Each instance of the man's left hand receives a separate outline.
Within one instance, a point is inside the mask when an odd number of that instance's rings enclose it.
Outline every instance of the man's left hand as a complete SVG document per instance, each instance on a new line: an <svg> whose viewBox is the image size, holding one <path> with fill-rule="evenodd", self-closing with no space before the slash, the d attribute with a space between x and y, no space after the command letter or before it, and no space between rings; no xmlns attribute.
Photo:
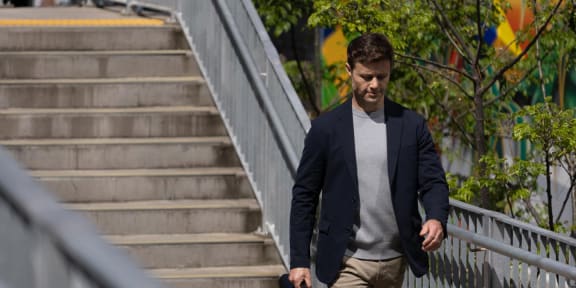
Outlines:
<svg viewBox="0 0 576 288"><path fill-rule="evenodd" d="M442 225L438 220L430 219L424 223L421 230L419 235L425 237L425 239L422 244L422 250L426 252L431 252L436 250L440 247L444 237Z"/></svg>

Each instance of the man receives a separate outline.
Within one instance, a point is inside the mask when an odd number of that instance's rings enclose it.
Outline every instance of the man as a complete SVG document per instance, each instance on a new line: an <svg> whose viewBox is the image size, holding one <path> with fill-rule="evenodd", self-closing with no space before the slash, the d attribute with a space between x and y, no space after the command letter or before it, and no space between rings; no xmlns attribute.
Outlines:
<svg viewBox="0 0 576 288"><path fill-rule="evenodd" d="M424 118L386 98L385 94L393 62L393 49L386 37L380 34L369 33L353 40L348 47L346 68L352 83L352 97L342 105L314 120L308 133L293 189L290 226L291 269L289 279L296 288L305 283L306 287L311 287L310 262L310 244L320 192L322 190L322 204L319 218L316 267L318 279L332 287L401 287L407 262L417 278L428 272L427 252L437 250L446 236L446 224L449 206L447 186L444 173ZM422 202L426 215L424 225L418 210L418 199Z"/></svg>

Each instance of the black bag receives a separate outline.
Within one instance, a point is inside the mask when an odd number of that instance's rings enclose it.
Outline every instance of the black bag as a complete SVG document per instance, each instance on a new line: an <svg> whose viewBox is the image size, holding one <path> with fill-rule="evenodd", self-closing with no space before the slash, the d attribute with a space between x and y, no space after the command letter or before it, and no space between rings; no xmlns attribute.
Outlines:
<svg viewBox="0 0 576 288"><path fill-rule="evenodd" d="M288 274L284 274L280 276L279 281L280 288L295 288L289 280L289 276ZM301 288L306 288L306 284L303 282L302 281Z"/></svg>

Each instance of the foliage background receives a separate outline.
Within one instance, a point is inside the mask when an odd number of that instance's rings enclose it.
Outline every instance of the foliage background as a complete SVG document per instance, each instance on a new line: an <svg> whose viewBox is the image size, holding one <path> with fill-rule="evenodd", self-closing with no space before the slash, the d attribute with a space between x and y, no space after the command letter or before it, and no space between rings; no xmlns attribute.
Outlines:
<svg viewBox="0 0 576 288"><path fill-rule="evenodd" d="M552 191L551 175L564 162L551 154L574 155L574 147L552 139L558 134L567 139L576 138L574 130L569 129L570 117L551 117L558 125L548 122L542 125L546 115L575 115L570 108L576 106L576 72L574 68L576 41L574 3L565 1L513 0L504 1L458 0L435 1L430 0L389 1L385 0L300 0L278 5L277 1L256 0L256 4L270 30L277 34L294 28L295 19L299 17L307 18L309 29L342 27L346 38L350 39L361 33L370 31L383 33L388 36L396 50L394 69L387 96L426 116L437 143L442 143L442 152L447 159L465 158L473 164L470 171L452 171L450 178L452 197L529 221L551 229L575 230L569 223L560 221L560 211L554 211L553 203L564 208L572 193L572 223L576 223L576 197L570 168L560 169L569 191ZM317 83L334 81L341 73L333 67L324 67L325 75L318 73L319 60L303 64L286 63L287 70L299 90L317 91L301 97L316 109L310 113L312 117L333 107L319 100ZM497 37L502 23L510 20L514 5L521 5L524 12L532 15L522 23L510 23L513 28L513 41L507 42ZM555 133L542 133L543 127ZM341 81L340 85L347 85L347 81ZM548 147L542 144L553 141ZM309 89L310 83L317 88Z"/></svg>

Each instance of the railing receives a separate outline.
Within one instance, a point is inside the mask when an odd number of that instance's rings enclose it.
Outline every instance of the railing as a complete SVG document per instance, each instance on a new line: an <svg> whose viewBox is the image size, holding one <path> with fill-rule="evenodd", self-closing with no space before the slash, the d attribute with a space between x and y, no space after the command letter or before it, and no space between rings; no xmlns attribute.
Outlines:
<svg viewBox="0 0 576 288"><path fill-rule="evenodd" d="M131 6L140 6L169 12L177 18L184 31L210 89L215 103L219 110L258 200L262 208L263 215L262 232L270 234L276 242L283 261L288 266L288 228L291 188L298 159L310 121L282 66L277 53L250 0L210 0L192 1L170 0L118 0L114 1L125 5L128 12Z"/></svg>
<svg viewBox="0 0 576 288"><path fill-rule="evenodd" d="M308 118L280 63L278 56L261 23L255 20L257 15L250 1L227 0L229 1L181 1L182 12L179 16L182 25L188 33L191 45L230 135L263 210L263 232L270 233L275 240L284 263L288 265L288 226L291 195L290 189L298 160L297 154L302 150L305 134L309 124Z"/></svg>
<svg viewBox="0 0 576 288"><path fill-rule="evenodd" d="M407 273L405 287L543 287L560 287L564 288L576 287L576 239L569 238L547 230L512 219L500 213L483 209L451 199L451 206L448 230L449 236L438 251L430 254L431 273L419 279Z"/></svg>
<svg viewBox="0 0 576 288"><path fill-rule="evenodd" d="M291 190L298 155L301 150L309 122L296 94L283 70L276 52L250 0L215 0L211 1L181 1L175 5L181 9L175 12L184 29L243 164L263 210L263 229L272 235L276 242L284 263L288 265L288 227ZM423 278L415 279L410 272L406 274L405 287L572 287L576 278L575 258L576 240L511 219L507 216L452 200L448 231L449 237L437 252L431 254L431 272Z"/></svg>
<svg viewBox="0 0 576 288"><path fill-rule="evenodd" d="M79 214L65 209L59 204L29 176L18 165L8 152L0 147L0 287L53 288L129 288L138 287L157 288L162 287L157 281L147 276L143 270L138 269L135 263L128 259L126 254L104 242L100 237L93 226Z"/></svg>
<svg viewBox="0 0 576 288"><path fill-rule="evenodd" d="M120 1L116 0L116 1L125 3L128 8L140 5L155 9L162 10L169 12L176 11L182 11L180 6L181 2L180 0L146 0L142 1L138 0L122 0Z"/></svg>

